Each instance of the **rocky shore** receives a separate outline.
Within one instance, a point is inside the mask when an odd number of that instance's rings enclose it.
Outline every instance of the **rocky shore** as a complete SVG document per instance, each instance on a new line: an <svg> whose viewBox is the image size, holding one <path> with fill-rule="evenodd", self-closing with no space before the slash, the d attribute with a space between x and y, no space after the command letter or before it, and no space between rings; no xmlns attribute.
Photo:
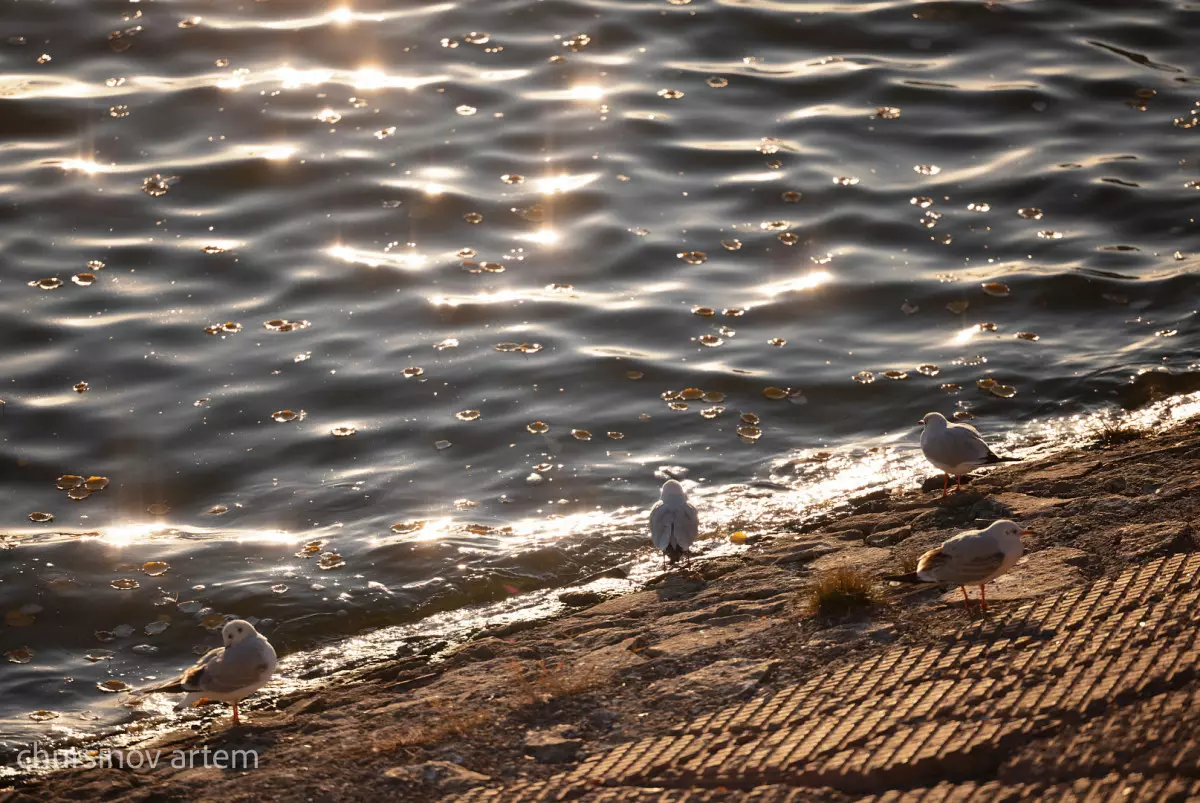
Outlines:
<svg viewBox="0 0 1200 803"><path fill-rule="evenodd" d="M142 746L142 750L255 750L259 768L79 769L31 778L0 794L1 800L492 800L689 800L1032 799L1069 793L1079 799L1185 799L1200 794L1200 680L1200 627L1194 614L1200 595L1200 535L1192 529L1200 504L1200 431L1194 419L1154 434L1116 430L1091 446L981 474L960 493L941 499L939 487L857 498L841 513L787 532L764 533L745 553L695 562L693 571L666 573L635 593L599 601L585 592L566 597L579 605L564 617L479 638L442 655L414 655L332 679L325 688L246 706L244 725L231 728L226 714ZM1022 562L988 589L989 615L969 615L957 588L892 587L871 579L911 567L920 553L981 519L1012 518L1032 530ZM815 582L841 567L873 583L866 602L835 616L816 613Z"/></svg>

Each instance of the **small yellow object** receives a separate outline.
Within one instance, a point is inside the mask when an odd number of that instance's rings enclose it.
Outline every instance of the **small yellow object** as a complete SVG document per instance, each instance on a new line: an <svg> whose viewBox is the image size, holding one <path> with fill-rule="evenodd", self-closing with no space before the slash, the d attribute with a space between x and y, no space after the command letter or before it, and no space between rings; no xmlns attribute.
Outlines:
<svg viewBox="0 0 1200 803"><path fill-rule="evenodd" d="M744 544L747 540L747 534L743 531L739 530L731 534L729 538L730 542L736 544Z"/></svg>

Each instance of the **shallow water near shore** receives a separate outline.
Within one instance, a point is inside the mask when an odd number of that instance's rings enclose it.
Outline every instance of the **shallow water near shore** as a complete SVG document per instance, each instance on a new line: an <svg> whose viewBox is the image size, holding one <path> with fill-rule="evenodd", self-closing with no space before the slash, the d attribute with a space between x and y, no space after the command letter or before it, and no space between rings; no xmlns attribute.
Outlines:
<svg viewBox="0 0 1200 803"><path fill-rule="evenodd" d="M4 612L0 733L6 741L108 726L133 716L103 684L164 676L212 645L225 615L254 617L286 652L439 616L424 628L445 636L479 627L479 605L544 611L554 588L614 566L646 573L644 513L668 475L694 483L714 548L736 526L769 527L840 497L912 476L917 419L931 408L967 416L996 442L1015 447L1086 431L1082 416L1192 386L1177 378L1194 370L1200 84L1192 53L1197 3L795 3L743 0L336 4L273 0L217 9L185 2L75 2L13 4L0 39L0 391L0 607ZM65 474L108 479L102 491L57 481Z"/></svg>

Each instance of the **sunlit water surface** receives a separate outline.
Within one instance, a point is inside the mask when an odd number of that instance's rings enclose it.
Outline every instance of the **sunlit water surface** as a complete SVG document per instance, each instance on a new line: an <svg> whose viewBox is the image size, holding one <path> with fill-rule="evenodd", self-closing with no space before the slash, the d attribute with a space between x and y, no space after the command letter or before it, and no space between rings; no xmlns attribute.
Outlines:
<svg viewBox="0 0 1200 803"><path fill-rule="evenodd" d="M780 2L776 0L640 0L322 3L284 0L236 3L63 1L7 3L0 24L0 523L0 611L4 611L0 739L10 745L117 725L162 710L110 691L176 670L213 645L225 616L254 617L282 651L288 678L385 655L405 638L453 640L486 624L554 612L554 588L622 565L633 583L648 574L644 514L665 476L685 478L704 513L706 551L729 550L728 532L784 524L862 490L910 482L921 472L914 422L932 408L970 418L1001 445L1033 455L1086 430L1084 416L1151 398L1139 373L1169 372L1151 391L1194 390L1200 87L1195 54L1197 2ZM1151 407L1145 422L1187 413L1192 402Z"/></svg>

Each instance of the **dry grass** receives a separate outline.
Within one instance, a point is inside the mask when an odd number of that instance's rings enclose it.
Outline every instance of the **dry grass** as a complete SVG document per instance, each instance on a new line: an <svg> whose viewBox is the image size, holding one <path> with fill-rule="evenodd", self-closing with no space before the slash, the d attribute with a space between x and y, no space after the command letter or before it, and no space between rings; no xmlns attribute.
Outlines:
<svg viewBox="0 0 1200 803"><path fill-rule="evenodd" d="M372 749L377 752L391 752L399 748L436 745L444 742L451 738L461 738L492 721L492 715L489 711L440 698L432 699L428 708L413 717L416 721L404 725L399 728L385 731L372 740Z"/></svg>
<svg viewBox="0 0 1200 803"><path fill-rule="evenodd" d="M1109 415L1099 420L1093 428L1093 435L1098 444L1109 446L1118 445L1142 439L1147 435L1144 431L1128 425L1117 416Z"/></svg>
<svg viewBox="0 0 1200 803"><path fill-rule="evenodd" d="M511 698L514 704L521 706L535 706L557 699L573 696L595 687L598 682L596 676L583 671L563 661L550 661L540 660L526 665L514 660L511 664L512 686L513 691Z"/></svg>
<svg viewBox="0 0 1200 803"><path fill-rule="evenodd" d="M805 595L809 610L812 615L824 618L840 618L857 611L866 609L880 602L881 596L876 579L862 570L846 566L831 569L821 573L806 590Z"/></svg>

